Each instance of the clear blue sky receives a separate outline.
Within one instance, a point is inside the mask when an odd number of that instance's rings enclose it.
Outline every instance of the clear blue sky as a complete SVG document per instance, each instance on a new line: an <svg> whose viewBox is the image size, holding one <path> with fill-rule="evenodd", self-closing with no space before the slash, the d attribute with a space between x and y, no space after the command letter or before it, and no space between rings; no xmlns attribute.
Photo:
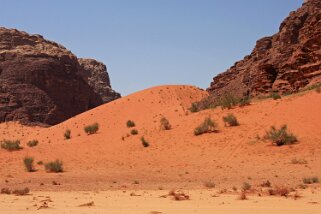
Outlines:
<svg viewBox="0 0 321 214"><path fill-rule="evenodd" d="M164 84L191 84L204 88L208 87L213 77L217 74L224 71L246 55L250 53L254 46L256 40L264 36L271 35L278 31L279 24L290 12L301 6L303 0L54 0L50 1L40 0L1 0L0 26L15 28L35 34L40 34L63 45L78 56L98 59L107 65L113 88L125 95L152 86Z"/></svg>

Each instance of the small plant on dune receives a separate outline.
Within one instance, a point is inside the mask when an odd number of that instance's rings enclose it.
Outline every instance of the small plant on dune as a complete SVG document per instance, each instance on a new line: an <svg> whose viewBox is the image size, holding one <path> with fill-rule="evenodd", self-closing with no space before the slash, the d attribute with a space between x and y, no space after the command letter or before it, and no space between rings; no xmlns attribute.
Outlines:
<svg viewBox="0 0 321 214"><path fill-rule="evenodd" d="M243 192L244 191L247 191L251 189L251 185L249 183L245 182L244 182L241 188Z"/></svg>
<svg viewBox="0 0 321 214"><path fill-rule="evenodd" d="M9 194L11 194L11 190L8 188L2 188L0 193L3 194L11 195Z"/></svg>
<svg viewBox="0 0 321 214"><path fill-rule="evenodd" d="M15 151L20 150L23 148L20 145L20 141L18 140L3 140L1 144L1 148L2 148L9 151Z"/></svg>
<svg viewBox="0 0 321 214"><path fill-rule="evenodd" d="M62 161L58 160L54 161L52 161L45 164L45 170L48 172L53 172L58 173L63 172L63 165Z"/></svg>
<svg viewBox="0 0 321 214"><path fill-rule="evenodd" d="M224 108L230 109L235 106L239 103L239 99L235 98L232 94L225 94L224 96L220 97L218 102L222 109L226 109Z"/></svg>
<svg viewBox="0 0 321 214"><path fill-rule="evenodd" d="M279 93L277 92L272 92L271 96L274 100L281 99L281 97Z"/></svg>
<svg viewBox="0 0 321 214"><path fill-rule="evenodd" d="M69 129L67 129L64 134L64 139L69 140L67 139L71 139L71 130Z"/></svg>
<svg viewBox="0 0 321 214"><path fill-rule="evenodd" d="M239 106L242 107L249 105L250 105L251 101L251 100L250 96L245 96L247 97L243 97L243 98L239 100Z"/></svg>
<svg viewBox="0 0 321 214"><path fill-rule="evenodd" d="M307 164L308 163L305 159L301 159L293 158L291 161L292 164Z"/></svg>
<svg viewBox="0 0 321 214"><path fill-rule="evenodd" d="M39 143L39 141L37 140L32 140L30 141L26 144L30 147L34 147L38 145Z"/></svg>
<svg viewBox="0 0 321 214"><path fill-rule="evenodd" d="M215 188L215 183L210 180L205 182L204 181L204 186L207 188Z"/></svg>
<svg viewBox="0 0 321 214"><path fill-rule="evenodd" d="M307 177L309 178L304 178L303 181L304 184L310 184L319 183L319 178L317 177Z"/></svg>
<svg viewBox="0 0 321 214"><path fill-rule="evenodd" d="M192 103L191 107L188 109L193 113L200 111L199 110L196 103Z"/></svg>
<svg viewBox="0 0 321 214"><path fill-rule="evenodd" d="M162 117L160 121L161 125L161 129L164 130L170 130L172 127L168 119L164 117Z"/></svg>
<svg viewBox="0 0 321 214"><path fill-rule="evenodd" d="M241 191L241 192L238 198L240 200L247 200L248 199L245 191Z"/></svg>
<svg viewBox="0 0 321 214"><path fill-rule="evenodd" d="M126 124L128 128L136 127L135 126L135 122L131 120L128 120Z"/></svg>
<svg viewBox="0 0 321 214"><path fill-rule="evenodd" d="M146 138L142 137L141 136L141 141L143 146L145 147L149 147L149 142L144 139Z"/></svg>
<svg viewBox="0 0 321 214"><path fill-rule="evenodd" d="M278 130L273 125L270 130L266 132L265 139L272 141L272 143L278 146L287 145L293 144L297 142L297 138L292 133L288 133L287 131L287 127L288 126L284 125Z"/></svg>
<svg viewBox="0 0 321 214"><path fill-rule="evenodd" d="M208 118L205 119L202 124L201 124L197 127L196 127L194 131L194 135L200 135L206 133L215 132L217 127L217 124L212 119L208 117Z"/></svg>
<svg viewBox="0 0 321 214"><path fill-rule="evenodd" d="M35 170L33 165L34 159L31 157L25 157L23 161L25 166L26 171L29 172L34 172Z"/></svg>
<svg viewBox="0 0 321 214"><path fill-rule="evenodd" d="M268 194L271 195L277 195L281 196L286 197L288 196L290 192L289 188L288 188L285 186L276 186L273 188L268 189Z"/></svg>
<svg viewBox="0 0 321 214"><path fill-rule="evenodd" d="M138 130L136 129L132 129L131 132L132 135L137 135L138 134Z"/></svg>
<svg viewBox="0 0 321 214"><path fill-rule="evenodd" d="M223 121L227 124L229 124L229 126L238 126L239 124L239 122L238 122L236 117L232 114L229 114L225 117L223 117Z"/></svg>
<svg viewBox="0 0 321 214"><path fill-rule="evenodd" d="M21 189L17 189L12 191L13 194L17 196L21 196L28 195L28 194L30 191L30 189L26 187L27 188Z"/></svg>
<svg viewBox="0 0 321 214"><path fill-rule="evenodd" d="M84 131L89 135L97 133L97 132L99 129L99 124L97 123L93 123L95 124L89 125L84 127Z"/></svg>

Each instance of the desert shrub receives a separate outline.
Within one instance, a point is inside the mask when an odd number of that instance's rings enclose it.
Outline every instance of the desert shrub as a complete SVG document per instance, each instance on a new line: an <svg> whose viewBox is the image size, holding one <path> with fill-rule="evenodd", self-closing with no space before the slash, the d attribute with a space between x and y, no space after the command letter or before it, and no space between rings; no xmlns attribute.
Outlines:
<svg viewBox="0 0 321 214"><path fill-rule="evenodd" d="M1 148L5 149L9 151L14 151L22 149L22 147L20 145L20 141L18 140L3 140L1 144Z"/></svg>
<svg viewBox="0 0 321 214"><path fill-rule="evenodd" d="M67 139L71 139L71 130L69 129L67 129L64 134L64 139L69 140Z"/></svg>
<svg viewBox="0 0 321 214"><path fill-rule="evenodd" d="M99 124L97 123L93 123L95 124L89 125L84 127L84 131L89 135L94 134L99 130Z"/></svg>
<svg viewBox="0 0 321 214"><path fill-rule="evenodd" d="M168 119L164 117L162 117L160 121L161 125L161 129L166 130L170 130L171 129L171 125Z"/></svg>
<svg viewBox="0 0 321 214"><path fill-rule="evenodd" d="M231 126L238 126L239 124L236 117L232 114L229 114L225 117L223 117L223 121Z"/></svg>
<svg viewBox="0 0 321 214"><path fill-rule="evenodd" d="M291 160L291 163L294 164L307 164L307 161L304 159L299 159L295 158Z"/></svg>
<svg viewBox="0 0 321 214"><path fill-rule="evenodd" d="M63 172L63 165L62 161L58 160L54 161L52 161L45 164L45 170L48 172L54 172L56 173Z"/></svg>
<svg viewBox="0 0 321 214"><path fill-rule="evenodd" d="M199 110L196 103L192 103L191 107L188 109L193 113L200 111Z"/></svg>
<svg viewBox="0 0 321 214"><path fill-rule="evenodd" d="M269 196L270 195L277 195L287 197L289 195L290 191L287 187L283 186L275 186L274 188L268 189Z"/></svg>
<svg viewBox="0 0 321 214"><path fill-rule="evenodd" d="M238 198L240 200L247 200L247 196L245 191L241 191L241 192Z"/></svg>
<svg viewBox="0 0 321 214"><path fill-rule="evenodd" d="M8 188L2 188L0 193L3 194L7 194L7 195L11 194L11 190Z"/></svg>
<svg viewBox="0 0 321 214"><path fill-rule="evenodd" d="M218 105L221 106L222 109L226 109L224 108L230 109L234 106L235 106L239 103L239 99L238 99L232 95L230 94L226 94L221 97L220 97L218 101Z"/></svg>
<svg viewBox="0 0 321 214"><path fill-rule="evenodd" d="M22 196L27 195L30 191L30 189L26 187L27 188L21 189L17 189L12 191L12 193L18 196Z"/></svg>
<svg viewBox="0 0 321 214"><path fill-rule="evenodd" d="M303 181L304 184L308 184L319 183L319 178L317 177L307 177L309 178L304 178Z"/></svg>
<svg viewBox="0 0 321 214"><path fill-rule="evenodd" d="M210 180L205 182L204 181L204 186L207 188L214 188L215 187L215 183Z"/></svg>
<svg viewBox="0 0 321 214"><path fill-rule="evenodd" d="M281 97L279 93L277 92L272 92L271 96L274 100L281 99Z"/></svg>
<svg viewBox="0 0 321 214"><path fill-rule="evenodd" d="M267 181L264 181L261 185L261 187L271 187L271 183L268 179Z"/></svg>
<svg viewBox="0 0 321 214"><path fill-rule="evenodd" d="M23 161L25 166L25 168L27 172L31 172L35 171L34 168L33 164L34 160L32 157L25 157Z"/></svg>
<svg viewBox="0 0 321 214"><path fill-rule="evenodd" d="M239 106L241 107L245 106L250 105L251 101L251 100L250 96L245 96L247 97L243 97L243 98L239 100Z"/></svg>
<svg viewBox="0 0 321 214"><path fill-rule="evenodd" d="M211 118L206 118L203 122L203 123L199 125L199 126L195 128L194 133L195 136L200 135L202 134L216 131L217 125Z"/></svg>
<svg viewBox="0 0 321 214"><path fill-rule="evenodd" d="M128 120L126 124L128 128L136 127L135 126L135 122L131 120Z"/></svg>
<svg viewBox="0 0 321 214"><path fill-rule="evenodd" d="M132 135L137 135L138 134L138 130L136 129L132 129L131 132Z"/></svg>
<svg viewBox="0 0 321 214"><path fill-rule="evenodd" d="M245 182L241 185L243 186L240 188L244 191L247 191L251 189L251 185L249 183Z"/></svg>
<svg viewBox="0 0 321 214"><path fill-rule="evenodd" d="M141 141L143 146L145 147L149 147L149 142L144 139L146 138L142 137L141 136Z"/></svg>
<svg viewBox="0 0 321 214"><path fill-rule="evenodd" d="M283 125L278 131L273 125L270 130L266 132L265 139L272 141L272 143L278 146L294 144L296 141L297 143L297 138L292 133L288 133L287 130L287 126L285 125Z"/></svg>
<svg viewBox="0 0 321 214"><path fill-rule="evenodd" d="M37 164L39 165L43 165L43 161L38 161Z"/></svg>
<svg viewBox="0 0 321 214"><path fill-rule="evenodd" d="M30 147L34 147L38 145L39 143L39 141L37 140L32 140L30 141L26 144Z"/></svg>

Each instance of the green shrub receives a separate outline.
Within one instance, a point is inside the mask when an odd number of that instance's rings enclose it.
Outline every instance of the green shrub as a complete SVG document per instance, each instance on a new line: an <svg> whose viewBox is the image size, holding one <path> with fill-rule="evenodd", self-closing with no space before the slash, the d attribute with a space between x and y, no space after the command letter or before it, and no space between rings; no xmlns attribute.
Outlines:
<svg viewBox="0 0 321 214"><path fill-rule="evenodd" d="M23 161L27 172L33 172L35 171L34 168L33 164L34 160L32 157L25 157Z"/></svg>
<svg viewBox="0 0 321 214"><path fill-rule="evenodd" d="M89 135L94 134L99 130L99 124L97 123L93 123L95 124L89 125L84 127L84 131Z"/></svg>
<svg viewBox="0 0 321 214"><path fill-rule="evenodd" d="M161 125L161 129L166 130L170 130L171 129L171 125L168 119L164 117L162 117L160 121Z"/></svg>
<svg viewBox="0 0 321 214"><path fill-rule="evenodd" d="M132 135L137 135L138 134L138 130L136 129L132 129L131 132Z"/></svg>
<svg viewBox="0 0 321 214"><path fill-rule="evenodd" d="M131 120L128 120L126 126L127 124L128 129L129 128L135 127L135 122Z"/></svg>
<svg viewBox="0 0 321 214"><path fill-rule="evenodd" d="M217 124L210 118L206 118L203 122L203 123L199 125L199 126L195 128L194 133L195 136L200 135L206 133L215 132L217 127Z"/></svg>
<svg viewBox="0 0 321 214"><path fill-rule="evenodd" d="M229 114L225 117L223 117L223 121L231 126L238 126L239 124L236 117L232 114Z"/></svg>
<svg viewBox="0 0 321 214"><path fill-rule="evenodd" d="M5 149L9 151L15 151L20 150L23 148L20 145L20 141L18 140L3 140L1 144L1 148Z"/></svg>
<svg viewBox="0 0 321 214"><path fill-rule="evenodd" d="M221 106L222 109L226 109L224 108L230 109L238 104L240 99L238 99L231 94L226 94L222 96L221 96L218 101L218 105Z"/></svg>
<svg viewBox="0 0 321 214"><path fill-rule="evenodd" d="M304 178L303 181L304 184L308 184L319 183L319 178L317 177L311 177L307 178Z"/></svg>
<svg viewBox="0 0 321 214"><path fill-rule="evenodd" d="M54 172L56 173L63 172L63 165L62 161L58 160L54 161L52 161L45 164L45 170L48 172Z"/></svg>
<svg viewBox="0 0 321 214"><path fill-rule="evenodd" d="M199 110L196 103L192 103L192 105L189 110L193 113L200 111Z"/></svg>
<svg viewBox="0 0 321 214"><path fill-rule="evenodd" d="M272 92L271 96L274 100L281 99L281 97L279 93L277 92Z"/></svg>
<svg viewBox="0 0 321 214"><path fill-rule="evenodd" d="M149 147L149 142L144 139L146 138L142 137L141 136L141 141L143 146L145 147Z"/></svg>
<svg viewBox="0 0 321 214"><path fill-rule="evenodd" d="M38 145L39 144L38 140L32 140L30 141L26 144L30 147L34 147Z"/></svg>
<svg viewBox="0 0 321 214"><path fill-rule="evenodd" d="M67 139L71 139L71 130L69 129L67 129L64 134L64 139L69 140Z"/></svg>
<svg viewBox="0 0 321 214"><path fill-rule="evenodd" d="M278 146L287 145L293 144L297 142L297 138L292 133L288 133L287 130L287 126L285 125L283 125L278 131L273 125L270 130L266 132L265 139L272 141L272 143Z"/></svg>

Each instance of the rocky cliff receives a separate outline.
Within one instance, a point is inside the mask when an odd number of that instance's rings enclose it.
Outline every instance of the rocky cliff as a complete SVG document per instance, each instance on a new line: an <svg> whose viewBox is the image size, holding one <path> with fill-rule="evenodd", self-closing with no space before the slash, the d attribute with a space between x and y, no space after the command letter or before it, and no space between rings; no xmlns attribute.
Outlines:
<svg viewBox="0 0 321 214"><path fill-rule="evenodd" d="M278 91L281 93L288 93L297 92L298 90L307 86L321 81L321 0L306 0L303 4L297 11L291 12L287 18L281 23L278 33L272 36L263 38L257 41L256 46L250 55L246 56L243 60L237 62L229 69L213 78L213 81L207 90L211 93L212 97L217 97L229 92L235 96L242 96L249 95L253 96L270 93L272 91Z"/></svg>
<svg viewBox="0 0 321 214"><path fill-rule="evenodd" d="M64 47L54 42L46 40L41 35L30 35L24 32L13 29L0 28L0 122L16 120L26 124L36 124L38 123L52 125L56 124L87 110L102 104L104 98L97 93L84 79L80 74L82 68L79 64L77 57Z"/></svg>

